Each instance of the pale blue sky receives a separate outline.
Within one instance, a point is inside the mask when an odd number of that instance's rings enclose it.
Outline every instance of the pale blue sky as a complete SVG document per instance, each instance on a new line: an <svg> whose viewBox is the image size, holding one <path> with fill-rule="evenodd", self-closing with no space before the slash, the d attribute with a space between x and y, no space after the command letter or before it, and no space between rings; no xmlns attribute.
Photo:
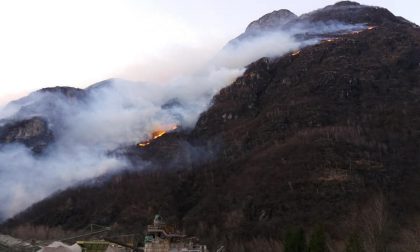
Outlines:
<svg viewBox="0 0 420 252"><path fill-rule="evenodd" d="M271 11L286 8L299 15L338 1L332 0L210 0L206 1L194 0L25 0L4 1L0 0L0 30L1 34L0 47L0 103L39 88L47 86L66 85L84 87L92 83L111 77L121 77L135 80L164 81L180 73L187 73L207 60L229 40L240 34L250 22ZM420 8L420 2L416 0L364 0L359 2L364 4L381 6L416 23L420 23L420 17L417 13Z"/></svg>

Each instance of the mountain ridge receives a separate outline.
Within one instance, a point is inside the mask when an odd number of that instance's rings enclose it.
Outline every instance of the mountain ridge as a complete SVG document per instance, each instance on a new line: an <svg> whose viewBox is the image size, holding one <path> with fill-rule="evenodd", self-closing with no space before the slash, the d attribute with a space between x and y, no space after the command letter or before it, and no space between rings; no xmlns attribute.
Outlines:
<svg viewBox="0 0 420 252"><path fill-rule="evenodd" d="M73 187L36 204L4 224L2 228L12 230L26 224L37 226L44 225L69 229L80 229L90 222L111 226L118 230L137 230L144 227L156 212L167 217L168 222L183 226L186 232L200 237L213 247L222 241L235 252L235 243L253 239L281 240L288 226L302 226L308 231L318 224L323 224L330 235L330 239L338 244L354 231L366 235L366 225L383 217L381 212L369 213L378 201L381 208L395 224L385 223L378 232L382 236L390 224L396 235L379 246L390 246L401 238L398 234L411 228L411 222L415 223L420 204L416 197L420 176L417 166L420 162L417 148L420 142L419 128L420 62L420 31L411 25L389 16L381 10L383 17L378 17L379 22L391 20L368 29L338 36L277 58L263 58L249 65L245 73L213 98L212 106L200 116L195 128L190 132L179 131L167 133L144 148L133 146L126 153L131 159L151 163L151 169L128 171L98 185ZM212 153L207 159L197 160L192 152L198 148L204 153ZM355 3L345 2L337 5L340 9L348 6L357 7ZM355 216L365 217L358 221L354 220Z"/></svg>
<svg viewBox="0 0 420 252"><path fill-rule="evenodd" d="M325 23L337 25L347 24L373 26L380 25L384 25L387 23L409 23L415 27L416 25L404 19L394 16L391 12L384 8L373 6L363 5L356 2L348 1L343 1L298 16L288 10L283 9L269 13L254 21L246 28L245 32L229 42L228 45L233 45L237 42L254 36L259 33L278 31L289 31L294 29L298 30L307 25L318 25L321 23ZM256 29L251 28L256 25ZM299 33L297 37L302 36Z"/></svg>

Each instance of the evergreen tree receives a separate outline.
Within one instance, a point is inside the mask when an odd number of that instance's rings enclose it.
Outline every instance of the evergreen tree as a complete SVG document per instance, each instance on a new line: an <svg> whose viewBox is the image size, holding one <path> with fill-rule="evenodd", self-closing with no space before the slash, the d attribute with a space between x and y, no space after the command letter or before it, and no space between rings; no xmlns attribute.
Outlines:
<svg viewBox="0 0 420 252"><path fill-rule="evenodd" d="M327 252L328 250L326 243L326 237L324 229L322 226L317 226L314 230L311 236L309 243L308 252Z"/></svg>
<svg viewBox="0 0 420 252"><path fill-rule="evenodd" d="M295 228L291 228L293 229L289 229L286 235L284 242L284 252L306 252L306 242L304 232L302 228L297 229Z"/></svg>

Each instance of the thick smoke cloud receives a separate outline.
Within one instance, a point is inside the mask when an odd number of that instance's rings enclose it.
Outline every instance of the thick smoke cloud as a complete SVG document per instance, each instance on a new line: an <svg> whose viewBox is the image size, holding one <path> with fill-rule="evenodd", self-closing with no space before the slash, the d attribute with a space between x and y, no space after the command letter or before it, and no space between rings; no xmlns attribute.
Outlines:
<svg viewBox="0 0 420 252"><path fill-rule="evenodd" d="M84 98L69 98L58 92L37 92L9 105L0 112L0 125L15 120L27 119L36 116L46 118L55 136L55 140L40 157L35 155L22 144L10 144L0 147L0 218L8 218L36 202L58 190L65 188L81 181L124 169L133 169L125 159L107 154L123 145L134 144L149 138L152 131L158 129L167 130L176 125L189 129L194 126L200 114L208 108L212 98L217 92L243 73L246 65L262 57L276 57L309 44L315 43L317 40L296 40L294 35L305 28L300 28L286 32L282 31L260 34L226 47L201 69L193 74L178 77L164 84L143 83L118 80L109 81L86 89ZM336 24L333 29L327 25L316 29L324 32L344 28ZM179 60L188 61L188 57Z"/></svg>

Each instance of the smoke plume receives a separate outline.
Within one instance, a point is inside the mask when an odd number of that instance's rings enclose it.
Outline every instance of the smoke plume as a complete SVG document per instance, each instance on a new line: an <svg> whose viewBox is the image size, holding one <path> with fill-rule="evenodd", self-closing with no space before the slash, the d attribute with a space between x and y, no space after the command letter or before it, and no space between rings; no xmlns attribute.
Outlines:
<svg viewBox="0 0 420 252"><path fill-rule="evenodd" d="M55 139L42 155L35 155L23 144L6 144L0 147L0 219L8 218L56 191L70 186L81 181L125 169L138 169L142 167L131 167L123 157L116 157L107 153L124 145L134 144L150 138L151 132L157 129L167 130L176 125L186 128L194 127L199 115L208 108L212 98L219 90L232 82L243 73L245 66L262 57L276 57L309 44L313 44L317 40L299 40L295 38L296 33L312 31L314 26L306 29L302 26L290 31L275 31L259 34L227 46L208 63L203 63L204 67L192 74L177 77L164 84L125 81L116 79L104 82L86 89L82 98L66 96L59 92L36 92L15 102L11 103L0 111L0 126L8 122L21 120L39 116L46 119L50 128L54 133ZM317 25L316 31L328 32L351 28L341 25ZM177 59L180 61L188 61L188 57Z"/></svg>

